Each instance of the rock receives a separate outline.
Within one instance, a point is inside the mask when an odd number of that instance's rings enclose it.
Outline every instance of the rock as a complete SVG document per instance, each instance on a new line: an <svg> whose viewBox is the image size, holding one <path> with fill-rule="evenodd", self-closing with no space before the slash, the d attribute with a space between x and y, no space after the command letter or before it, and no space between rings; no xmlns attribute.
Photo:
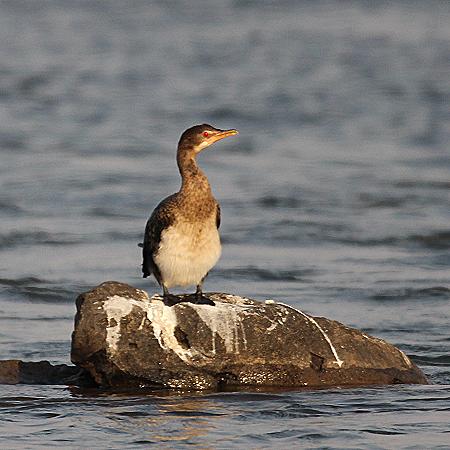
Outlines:
<svg viewBox="0 0 450 450"><path fill-rule="evenodd" d="M71 357L73 363L88 370L97 383L104 386L138 386L192 389L222 389L228 386L324 387L351 385L373 385L403 383L427 384L426 377L408 358L404 353L390 344L329 319L310 316L285 304L268 301L264 303L232 295L219 293L205 294L216 306L198 305L184 301L173 306L166 306L157 294L150 299L146 292L118 282L107 282L78 297Z"/></svg>
<svg viewBox="0 0 450 450"><path fill-rule="evenodd" d="M51 365L48 361L32 362L25 362L18 360L0 360L0 384L31 384L54 385L94 386L94 382L87 371L79 367L64 365Z"/></svg>

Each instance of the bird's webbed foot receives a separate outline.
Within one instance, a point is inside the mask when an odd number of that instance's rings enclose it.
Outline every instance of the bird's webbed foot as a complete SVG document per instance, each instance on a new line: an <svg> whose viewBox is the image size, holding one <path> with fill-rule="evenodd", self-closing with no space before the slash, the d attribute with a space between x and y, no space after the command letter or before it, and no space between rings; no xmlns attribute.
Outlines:
<svg viewBox="0 0 450 450"><path fill-rule="evenodd" d="M215 306L215 304L212 300L207 297L203 295L198 296L198 295L195 294L193 300L190 302L199 305L206 305Z"/></svg>
<svg viewBox="0 0 450 450"><path fill-rule="evenodd" d="M164 285L163 287L163 301L166 306L172 306L183 301L182 297L172 294L170 294L168 290Z"/></svg>
<svg viewBox="0 0 450 450"><path fill-rule="evenodd" d="M207 296L203 295L202 290L197 287L197 291L193 294L185 295L178 295L170 294L167 288L163 287L163 301L166 306L173 306L180 303L190 303L200 305L206 305L215 306L215 303L210 299Z"/></svg>
<svg viewBox="0 0 450 450"><path fill-rule="evenodd" d="M191 301L191 302L195 304L215 306L215 304L212 300L205 296L203 294L202 290L201 285L198 285L195 293L193 297L195 298Z"/></svg>
<svg viewBox="0 0 450 450"><path fill-rule="evenodd" d="M184 301L183 298L176 295L170 294L166 294L168 295L163 295L163 301L166 306L173 306Z"/></svg>

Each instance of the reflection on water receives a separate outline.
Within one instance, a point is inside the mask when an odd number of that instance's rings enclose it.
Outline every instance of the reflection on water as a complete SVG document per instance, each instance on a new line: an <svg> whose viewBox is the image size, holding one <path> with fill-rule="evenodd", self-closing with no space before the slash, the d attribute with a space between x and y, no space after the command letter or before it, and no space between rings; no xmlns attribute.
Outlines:
<svg viewBox="0 0 450 450"><path fill-rule="evenodd" d="M159 442L181 442L198 441L198 438L206 437L209 433L214 433L214 422L220 419L223 414L216 414L212 412L216 409L214 404L206 400L194 399L184 399L180 398L176 403L158 404L158 410L160 415L156 418L148 419L147 424L153 439Z"/></svg>
<svg viewBox="0 0 450 450"><path fill-rule="evenodd" d="M431 447L445 443L449 428L448 402L450 398L449 386L402 386L362 389L342 389L318 391L262 393L181 394L166 396L143 394L107 394L90 396L87 392L70 396L65 388L28 386L6 386L0 397L0 429L4 426L10 441L20 442L26 448L38 446L50 435L60 445L79 448L81 438L91 448L110 448L137 447L152 444L164 448L182 448L194 445L204 448L281 448L295 446L348 448L349 438L357 448L376 444L382 448L389 448L392 444L392 436L396 436L394 447L405 448L416 445L422 439Z"/></svg>

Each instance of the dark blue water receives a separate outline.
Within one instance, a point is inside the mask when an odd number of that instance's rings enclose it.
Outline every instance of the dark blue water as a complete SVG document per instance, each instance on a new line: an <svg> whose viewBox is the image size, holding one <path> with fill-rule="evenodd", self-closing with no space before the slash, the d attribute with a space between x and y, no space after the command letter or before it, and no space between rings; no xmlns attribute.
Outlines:
<svg viewBox="0 0 450 450"><path fill-rule="evenodd" d="M194 445L203 448L450 448L450 3L443 1L236 1L1 1L0 5L0 357L68 363L76 295L104 281L114 279L154 292L157 284L140 278L140 241L148 215L161 198L179 189L174 150L181 132L193 124L207 122L221 128L237 127L241 135L216 145L199 157L222 206L223 256L207 280L205 290L232 292L254 298L282 300L311 314L333 318L387 340L403 349L428 375L432 385L305 392L202 393L112 393L39 386L0 386L0 448L138 448L142 447L181 448Z"/></svg>

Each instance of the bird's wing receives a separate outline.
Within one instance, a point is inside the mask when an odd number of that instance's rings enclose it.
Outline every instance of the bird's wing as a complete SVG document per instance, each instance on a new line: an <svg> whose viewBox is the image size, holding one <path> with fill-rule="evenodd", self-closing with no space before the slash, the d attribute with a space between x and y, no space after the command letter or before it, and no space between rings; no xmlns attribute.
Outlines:
<svg viewBox="0 0 450 450"><path fill-rule="evenodd" d="M221 211L220 206L217 202L216 209L216 223L217 229L219 229L221 222Z"/></svg>
<svg viewBox="0 0 450 450"><path fill-rule="evenodd" d="M153 273L159 284L161 284L161 277L160 272L154 260L154 256L159 248L161 238L161 234L163 230L171 225L175 220L173 211L174 201L174 196L170 196L163 200L154 210L146 225L143 246L143 260L142 267L143 277L145 278Z"/></svg>

